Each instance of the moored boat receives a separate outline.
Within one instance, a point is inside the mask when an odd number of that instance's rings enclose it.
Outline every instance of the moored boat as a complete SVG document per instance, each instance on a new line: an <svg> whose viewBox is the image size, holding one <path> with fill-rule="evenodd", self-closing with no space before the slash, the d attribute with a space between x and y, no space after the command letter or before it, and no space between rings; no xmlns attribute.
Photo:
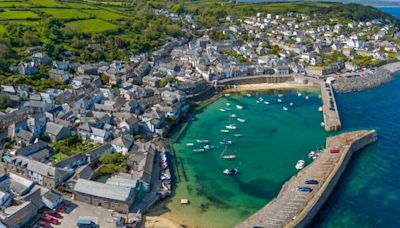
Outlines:
<svg viewBox="0 0 400 228"><path fill-rule="evenodd" d="M194 146L194 143L186 143L186 146L190 146L188 147L193 146Z"/></svg>
<svg viewBox="0 0 400 228"><path fill-rule="evenodd" d="M251 97L251 94L246 94L247 97Z"/></svg>
<svg viewBox="0 0 400 228"><path fill-rule="evenodd" d="M290 102L289 105L292 106L295 104L292 102Z"/></svg>
<svg viewBox="0 0 400 228"><path fill-rule="evenodd" d="M269 105L269 102L268 101L264 101L264 104Z"/></svg>
<svg viewBox="0 0 400 228"><path fill-rule="evenodd" d="M309 158L311 158L315 156L315 151L311 151L308 155Z"/></svg>
<svg viewBox="0 0 400 228"><path fill-rule="evenodd" d="M228 140L224 140L226 139L220 141L221 146L222 145L227 145L232 144L232 141Z"/></svg>
<svg viewBox="0 0 400 228"><path fill-rule="evenodd" d="M220 112L225 112L226 110L222 108L218 110L222 111Z"/></svg>
<svg viewBox="0 0 400 228"><path fill-rule="evenodd" d="M233 130L237 128L235 125L227 125L226 128L229 129Z"/></svg>
<svg viewBox="0 0 400 228"><path fill-rule="evenodd" d="M298 170L300 170L304 168L305 162L304 160L300 160L296 163L295 168Z"/></svg>
<svg viewBox="0 0 400 228"><path fill-rule="evenodd" d="M288 111L288 108L287 107L283 107L284 112L285 111Z"/></svg>
<svg viewBox="0 0 400 228"><path fill-rule="evenodd" d="M319 112L322 112L323 110L324 109L320 106L318 109Z"/></svg>
<svg viewBox="0 0 400 228"><path fill-rule="evenodd" d="M243 123L247 121L246 120L241 118L237 118L237 122L238 121Z"/></svg>
<svg viewBox="0 0 400 228"><path fill-rule="evenodd" d="M206 150L201 148L199 149L193 149L193 152L204 152Z"/></svg>
<svg viewBox="0 0 400 228"><path fill-rule="evenodd" d="M234 175L238 173L238 169L234 168L230 168L232 169L225 169L223 172L224 174L229 175Z"/></svg>
<svg viewBox="0 0 400 228"><path fill-rule="evenodd" d="M235 114L231 114L230 117L235 118L238 116Z"/></svg>
<svg viewBox="0 0 400 228"><path fill-rule="evenodd" d="M226 154L228 155L224 155L222 158L225 160L231 159L235 159L236 157L236 155L232 154Z"/></svg>
<svg viewBox="0 0 400 228"><path fill-rule="evenodd" d="M243 106L237 105L236 104L236 108L239 109L243 109Z"/></svg>
<svg viewBox="0 0 400 228"><path fill-rule="evenodd" d="M229 133L229 130L223 129L220 131L223 133Z"/></svg>
<svg viewBox="0 0 400 228"><path fill-rule="evenodd" d="M230 103L226 103L226 106L230 106Z"/></svg>
<svg viewBox="0 0 400 228"><path fill-rule="evenodd" d="M242 137L244 135L240 134L234 134L235 137Z"/></svg>
<svg viewBox="0 0 400 228"><path fill-rule="evenodd" d="M297 96L302 96L301 92L297 92Z"/></svg>
<svg viewBox="0 0 400 228"><path fill-rule="evenodd" d="M306 96L305 99L308 100L309 98L309 96Z"/></svg>
<svg viewBox="0 0 400 228"><path fill-rule="evenodd" d="M282 101L281 99L277 99L277 100L280 104Z"/></svg>
<svg viewBox="0 0 400 228"><path fill-rule="evenodd" d="M207 150L213 149L216 148L212 145L208 145L208 144L203 147L203 148Z"/></svg>
<svg viewBox="0 0 400 228"><path fill-rule="evenodd" d="M210 141L206 139L197 139L196 142L199 143L207 143Z"/></svg>
<svg viewBox="0 0 400 228"><path fill-rule="evenodd" d="M283 94L278 94L278 97L283 97Z"/></svg>

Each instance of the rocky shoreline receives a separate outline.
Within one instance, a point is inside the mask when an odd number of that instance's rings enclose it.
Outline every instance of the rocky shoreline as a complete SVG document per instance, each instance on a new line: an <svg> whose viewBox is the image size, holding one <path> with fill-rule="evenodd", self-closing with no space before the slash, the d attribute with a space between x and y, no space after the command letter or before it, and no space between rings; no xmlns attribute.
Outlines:
<svg viewBox="0 0 400 228"><path fill-rule="evenodd" d="M392 80L393 78L393 74L400 71L400 62L396 62L394 63L387 64L378 68L373 75L365 77L342 79L335 80L333 84L333 88L335 89L335 92L343 93L350 92L355 92L373 88L377 87Z"/></svg>

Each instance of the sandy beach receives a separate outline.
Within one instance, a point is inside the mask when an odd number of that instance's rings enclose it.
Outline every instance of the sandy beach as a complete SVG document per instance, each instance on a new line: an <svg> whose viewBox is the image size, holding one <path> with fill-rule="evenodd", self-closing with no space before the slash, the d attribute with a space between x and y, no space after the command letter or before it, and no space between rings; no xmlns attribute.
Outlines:
<svg viewBox="0 0 400 228"><path fill-rule="evenodd" d="M311 83L304 84L292 82L286 82L284 83L265 83L255 84L237 85L235 88L227 89L223 92L229 93L230 92L245 92L258 91L273 90L277 90L281 89L284 90L291 89L289 90L297 89L301 90L313 88L319 88L317 84Z"/></svg>

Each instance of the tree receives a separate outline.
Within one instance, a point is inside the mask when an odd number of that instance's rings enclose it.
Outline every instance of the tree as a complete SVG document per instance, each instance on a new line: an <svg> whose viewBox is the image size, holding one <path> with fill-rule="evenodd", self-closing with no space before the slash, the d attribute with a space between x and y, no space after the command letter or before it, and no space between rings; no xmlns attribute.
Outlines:
<svg viewBox="0 0 400 228"><path fill-rule="evenodd" d="M52 56L54 54L55 50L55 46L53 42L49 40L47 40L43 45L42 47L44 52L50 56Z"/></svg>
<svg viewBox="0 0 400 228"><path fill-rule="evenodd" d="M13 107L14 106L14 102L12 101L8 95L4 94L0 94L0 109L5 109L9 107Z"/></svg>

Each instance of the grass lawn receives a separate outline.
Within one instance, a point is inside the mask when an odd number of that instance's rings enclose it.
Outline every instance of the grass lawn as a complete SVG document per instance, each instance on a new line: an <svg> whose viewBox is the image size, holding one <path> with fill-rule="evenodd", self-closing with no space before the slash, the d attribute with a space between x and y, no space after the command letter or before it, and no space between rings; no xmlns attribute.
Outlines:
<svg viewBox="0 0 400 228"><path fill-rule="evenodd" d="M115 13L105 10L83 10L84 12L89 14L92 15L97 16L95 17L101 19L106 20L112 20L124 18L124 16L120 14Z"/></svg>
<svg viewBox="0 0 400 228"><path fill-rule="evenodd" d="M68 158L68 156L62 153L58 152L59 153L56 153L52 155L52 159L56 162L58 162L67 158Z"/></svg>
<svg viewBox="0 0 400 228"><path fill-rule="evenodd" d="M117 30L118 26L114 24L98 19L90 19L88 20L83 20L71 22L66 23L66 27L74 27L80 31L80 32L88 34L93 33L103 32Z"/></svg>
<svg viewBox="0 0 400 228"><path fill-rule="evenodd" d="M4 20L23 19L38 19L39 17L38 15L31 11L21 10L15 11L7 10L3 12L0 12L0 20Z"/></svg>
<svg viewBox="0 0 400 228"><path fill-rule="evenodd" d="M90 17L89 15L79 11L75 9L65 9L47 8L43 8L39 10L55 18L60 19L84 19Z"/></svg>

